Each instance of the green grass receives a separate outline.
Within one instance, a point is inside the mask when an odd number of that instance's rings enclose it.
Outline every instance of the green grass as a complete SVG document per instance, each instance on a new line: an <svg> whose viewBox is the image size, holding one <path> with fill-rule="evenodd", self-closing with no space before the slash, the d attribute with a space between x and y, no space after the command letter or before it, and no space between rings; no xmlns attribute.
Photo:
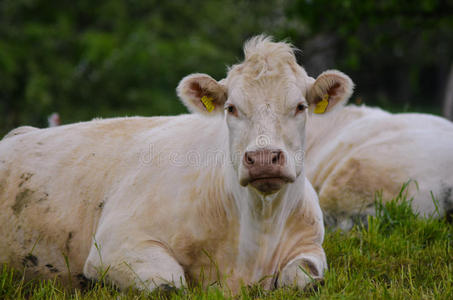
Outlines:
<svg viewBox="0 0 453 300"><path fill-rule="evenodd" d="M325 276L325 285L316 290L304 291L293 288L280 289L273 291L263 291L259 286L244 287L238 298L247 299L297 299L301 298L324 299L453 299L453 226L442 219L421 219L411 211L409 203L402 192L396 199L383 205L381 201L376 201L377 217L368 217L368 225L355 225L350 232L327 231L324 245L329 263L329 269ZM26 282L22 279L20 272L12 270L4 265L0 275L0 299L210 299L226 299L219 289L213 287L206 289L195 287L180 290L166 294L155 292L151 294L131 290L121 292L106 285L97 284L89 290L84 291L65 289L53 281L41 281L37 280Z"/></svg>

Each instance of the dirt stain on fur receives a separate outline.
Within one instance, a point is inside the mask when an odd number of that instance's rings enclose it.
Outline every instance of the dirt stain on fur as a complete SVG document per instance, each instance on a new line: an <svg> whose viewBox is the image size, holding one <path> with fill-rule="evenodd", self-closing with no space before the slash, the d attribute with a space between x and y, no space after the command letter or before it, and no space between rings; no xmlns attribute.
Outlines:
<svg viewBox="0 0 453 300"><path fill-rule="evenodd" d="M20 177L21 182L20 180L18 187L21 188L23 184L30 180L30 178L35 174L31 173L23 173Z"/></svg>
<svg viewBox="0 0 453 300"><path fill-rule="evenodd" d="M34 191L27 189L23 189L25 190L20 191L16 196L14 205L11 207L15 215L18 216L27 205L30 201L30 197L34 192Z"/></svg>
<svg viewBox="0 0 453 300"><path fill-rule="evenodd" d="M45 266L48 268L51 273L56 273L60 271L51 264L46 264Z"/></svg>
<svg viewBox="0 0 453 300"><path fill-rule="evenodd" d="M30 253L24 257L22 261L23 266L30 267L34 267L38 265L38 258L34 255Z"/></svg>
<svg viewBox="0 0 453 300"><path fill-rule="evenodd" d="M73 232L69 232L68 235L68 237L65 244L65 248L67 252L68 255L70 251L70 244L73 237Z"/></svg>

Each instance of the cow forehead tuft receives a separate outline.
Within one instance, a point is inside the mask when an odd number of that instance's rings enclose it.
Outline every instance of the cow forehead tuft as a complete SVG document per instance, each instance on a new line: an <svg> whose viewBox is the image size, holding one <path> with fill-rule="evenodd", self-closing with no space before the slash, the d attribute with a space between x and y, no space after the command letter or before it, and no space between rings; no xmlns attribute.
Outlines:
<svg viewBox="0 0 453 300"><path fill-rule="evenodd" d="M229 71L228 76L229 77L240 74L246 78L257 80L263 77L274 77L287 73L281 71L286 68L291 67L295 73L297 68L300 68L297 63L294 53L297 50L291 44L284 42L273 42L271 37L263 35L259 35L247 41L244 46L244 54L245 58L242 63L232 66Z"/></svg>
<svg viewBox="0 0 453 300"><path fill-rule="evenodd" d="M249 61L253 61L257 57L266 58L270 60L274 60L287 62L291 61L291 62L295 61L294 51L297 50L291 44L284 42L273 42L271 37L260 35L250 39L245 43L244 48L245 62Z"/></svg>

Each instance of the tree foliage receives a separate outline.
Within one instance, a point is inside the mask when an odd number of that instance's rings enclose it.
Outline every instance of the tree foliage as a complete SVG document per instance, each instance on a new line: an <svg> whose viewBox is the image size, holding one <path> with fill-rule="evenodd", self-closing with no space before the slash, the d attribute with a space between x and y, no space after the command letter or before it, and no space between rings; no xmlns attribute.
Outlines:
<svg viewBox="0 0 453 300"><path fill-rule="evenodd" d="M452 1L431 0L409 1L383 0L379 1L325 0L238 0L183 1L131 0L74 1L16 0L1 0L0 5L0 116L0 134L20 125L46 126L47 115L58 110L65 124L100 116L105 117L129 115L152 115L181 113L185 111L175 96L175 88L182 77L193 72L206 72L219 79L225 75L226 67L240 60L242 43L249 37L263 32L274 35L278 39L287 38L304 51L300 58L310 74L317 75L323 68L339 68L350 75L358 86L355 97L363 99L368 103L388 106L428 104L438 106L453 52L453 28Z"/></svg>
<svg viewBox="0 0 453 300"><path fill-rule="evenodd" d="M179 80L190 72L206 72L220 79L224 74L226 64L236 63L242 41L268 27L267 21L278 17L279 11L265 4L266 1L204 1L150 1L136 0L86 1L3 0L0 4L0 112L2 116L0 128L10 129L21 124L45 126L46 115L57 110L65 123L88 119L99 116L146 115L171 114L184 111L175 94L174 90Z"/></svg>
<svg viewBox="0 0 453 300"><path fill-rule="evenodd" d="M306 24L309 31L305 34L304 39L319 35L329 36L333 42L326 46L335 49L335 64L349 74L357 84L356 97L374 100L374 103L388 107L405 105L409 109L418 107L439 112L450 65L453 61L453 0L420 0L416 1L404 0L364 0L360 1L346 0L298 0L288 11L289 18ZM326 49L314 49L315 53Z"/></svg>

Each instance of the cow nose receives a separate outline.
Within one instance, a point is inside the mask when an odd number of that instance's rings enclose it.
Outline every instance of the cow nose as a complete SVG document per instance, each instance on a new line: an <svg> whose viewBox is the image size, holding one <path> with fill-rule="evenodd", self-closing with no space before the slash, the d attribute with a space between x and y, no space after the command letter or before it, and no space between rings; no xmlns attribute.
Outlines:
<svg viewBox="0 0 453 300"><path fill-rule="evenodd" d="M283 151L279 150L259 150L255 151L249 151L244 154L244 165L247 169L251 169L263 167L281 167L285 164L285 159Z"/></svg>

